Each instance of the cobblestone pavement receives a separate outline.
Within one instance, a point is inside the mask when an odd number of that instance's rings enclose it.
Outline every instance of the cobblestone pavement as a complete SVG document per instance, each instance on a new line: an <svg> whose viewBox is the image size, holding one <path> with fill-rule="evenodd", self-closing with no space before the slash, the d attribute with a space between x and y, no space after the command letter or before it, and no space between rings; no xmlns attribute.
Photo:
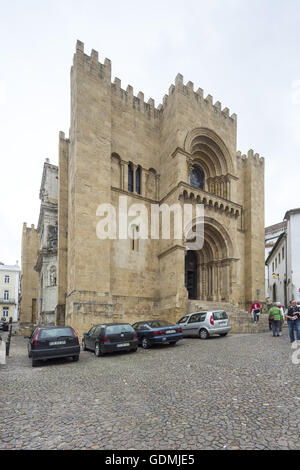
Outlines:
<svg viewBox="0 0 300 470"><path fill-rule="evenodd" d="M274 338L268 333L252 335L230 335L225 338L212 338L206 341L195 339L184 339L174 347L158 347L129 354L123 353L97 358L90 352L82 352L78 363L64 359L47 362L33 369L26 350L26 340L19 337L12 337L11 354L6 365L0 366L0 449L225 449L299 449L299 414L300 402L299 379L300 365L294 365L291 360L292 351L286 329L282 337Z"/></svg>

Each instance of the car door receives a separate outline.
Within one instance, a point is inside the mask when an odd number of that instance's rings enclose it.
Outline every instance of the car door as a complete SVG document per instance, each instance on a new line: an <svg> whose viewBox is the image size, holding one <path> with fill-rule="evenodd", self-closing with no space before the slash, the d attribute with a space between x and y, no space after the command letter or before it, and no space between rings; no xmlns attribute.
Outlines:
<svg viewBox="0 0 300 470"><path fill-rule="evenodd" d="M101 330L102 332L102 326L100 325L98 326L96 326L92 334L91 339L91 349L95 350L95 346L97 341L100 340Z"/></svg>
<svg viewBox="0 0 300 470"><path fill-rule="evenodd" d="M150 336L150 327L145 323L141 323L137 325L136 332L137 333L139 342L141 342L142 338Z"/></svg>
<svg viewBox="0 0 300 470"><path fill-rule="evenodd" d="M190 316L186 315L177 322L177 324L181 327L183 332L183 336L188 336L188 328L187 328L189 317Z"/></svg>
<svg viewBox="0 0 300 470"><path fill-rule="evenodd" d="M101 330L101 325L99 326L95 326L93 329L92 333L90 337L90 348L93 350L95 350L95 346L96 342L99 337Z"/></svg>
<svg viewBox="0 0 300 470"><path fill-rule="evenodd" d="M95 326L91 328L87 334L84 339L86 347L89 349L90 347L92 350L92 337L94 330L95 332L96 327Z"/></svg>
<svg viewBox="0 0 300 470"><path fill-rule="evenodd" d="M199 331L201 324L201 314L199 313L194 313L196 314L191 315L186 326L186 331L189 336L198 336Z"/></svg>
<svg viewBox="0 0 300 470"><path fill-rule="evenodd" d="M32 343L34 337L37 330L37 328L33 330L30 337L29 338L27 347L28 349L28 353L30 356L31 351Z"/></svg>

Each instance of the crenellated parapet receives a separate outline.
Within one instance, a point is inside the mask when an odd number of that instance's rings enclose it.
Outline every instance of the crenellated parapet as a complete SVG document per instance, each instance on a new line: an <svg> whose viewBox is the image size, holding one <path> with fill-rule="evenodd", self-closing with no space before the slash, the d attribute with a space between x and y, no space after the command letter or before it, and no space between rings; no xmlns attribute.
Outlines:
<svg viewBox="0 0 300 470"><path fill-rule="evenodd" d="M111 82L111 61L106 58L102 64L99 60L99 55L97 51L92 50L90 55L85 54L84 49L84 43L78 40L76 46L76 52L74 56L73 64L81 67L95 77L111 83L111 90L117 96L129 106L151 117L160 118L166 110L174 96L178 93L195 102L197 106L204 107L215 113L225 120L234 123L237 121L237 114L230 115L230 111L227 107L223 108L220 101L214 102L213 97L209 94L205 99L203 89L199 88L195 92L193 82L189 81L184 86L183 77L179 72L175 79L175 84L170 85L168 93L163 98L163 102L156 107L154 99L150 97L146 102L144 98L144 93L140 91L135 97L133 88L130 84L124 90L121 86L121 80L117 77Z"/></svg>
<svg viewBox="0 0 300 470"><path fill-rule="evenodd" d="M115 78L113 83L111 85L112 93L118 97L125 103L140 112L146 114L150 117L151 116L157 119L160 115L161 107L155 108L155 102L153 98L149 98L147 103L144 98L144 93L140 91L136 97L134 94L132 85L127 86L126 90L121 88L121 81L119 78Z"/></svg>
<svg viewBox="0 0 300 470"><path fill-rule="evenodd" d="M73 66L77 65L87 71L96 78L100 78L107 81L111 81L111 61L106 57L103 64L99 62L98 52L92 49L91 54L89 55L85 54L84 49L84 43L78 40L77 39L76 48L76 52L74 56L73 62Z"/></svg>
<svg viewBox="0 0 300 470"><path fill-rule="evenodd" d="M255 152L251 149L250 149L247 154L242 154L242 152L238 151L236 155L238 164L240 164L244 166L248 166L249 164L257 167L261 166L263 169L264 165L265 159L258 154L259 153L253 153Z"/></svg>
<svg viewBox="0 0 300 470"><path fill-rule="evenodd" d="M230 110L226 107L222 109L222 105L220 101L216 101L215 104L213 98L210 94L204 99L204 92L202 88L198 88L197 91L194 91L194 86L193 82L189 81L184 85L183 77L179 72L175 79L175 85L170 86L168 95L165 95L163 99L163 103L160 107L160 112L164 112L173 96L179 93L185 96L189 99L197 103L198 106L207 108L219 115L219 116L232 122L237 122L237 115L235 114L230 115Z"/></svg>

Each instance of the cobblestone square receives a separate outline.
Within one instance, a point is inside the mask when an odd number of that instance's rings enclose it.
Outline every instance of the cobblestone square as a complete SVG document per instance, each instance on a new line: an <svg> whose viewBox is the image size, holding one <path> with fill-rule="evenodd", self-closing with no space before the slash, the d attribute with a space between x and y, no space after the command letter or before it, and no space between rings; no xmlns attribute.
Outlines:
<svg viewBox="0 0 300 470"><path fill-rule="evenodd" d="M299 375L300 366L292 363L292 352L286 328L283 335L275 339L268 333L249 335L230 335L225 338L212 338L206 341L191 338L180 341L176 347L158 347L129 354L123 353L97 358L90 352L81 352L80 361L76 363L64 359L46 362L33 369L27 356L26 341L23 337L12 337L11 353L5 365L0 366L1 398L0 425L0 449L198 449L299 449L300 405Z"/></svg>

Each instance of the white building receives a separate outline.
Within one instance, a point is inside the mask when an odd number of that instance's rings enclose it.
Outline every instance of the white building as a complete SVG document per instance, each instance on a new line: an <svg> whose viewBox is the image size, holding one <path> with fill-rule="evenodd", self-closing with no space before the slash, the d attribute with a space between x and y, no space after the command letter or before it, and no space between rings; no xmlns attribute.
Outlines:
<svg viewBox="0 0 300 470"><path fill-rule="evenodd" d="M14 323L18 321L19 290L20 284L20 274L21 270L17 261L16 265L6 265L0 262L0 318L5 317L8 321L11 316Z"/></svg>
<svg viewBox="0 0 300 470"><path fill-rule="evenodd" d="M271 226L265 228L265 259L266 261L278 239L282 234L286 232L287 225L287 221L285 219L284 221ZM266 265L265 276L265 281L266 279L265 287L266 297L268 298L269 279L268 268Z"/></svg>
<svg viewBox="0 0 300 470"><path fill-rule="evenodd" d="M300 253L299 249L300 243L300 208L287 211L284 220L285 228L277 238L275 244L271 248L268 254L266 262L267 272L267 296L273 302L279 302L283 305L287 306L292 299L300 300Z"/></svg>

